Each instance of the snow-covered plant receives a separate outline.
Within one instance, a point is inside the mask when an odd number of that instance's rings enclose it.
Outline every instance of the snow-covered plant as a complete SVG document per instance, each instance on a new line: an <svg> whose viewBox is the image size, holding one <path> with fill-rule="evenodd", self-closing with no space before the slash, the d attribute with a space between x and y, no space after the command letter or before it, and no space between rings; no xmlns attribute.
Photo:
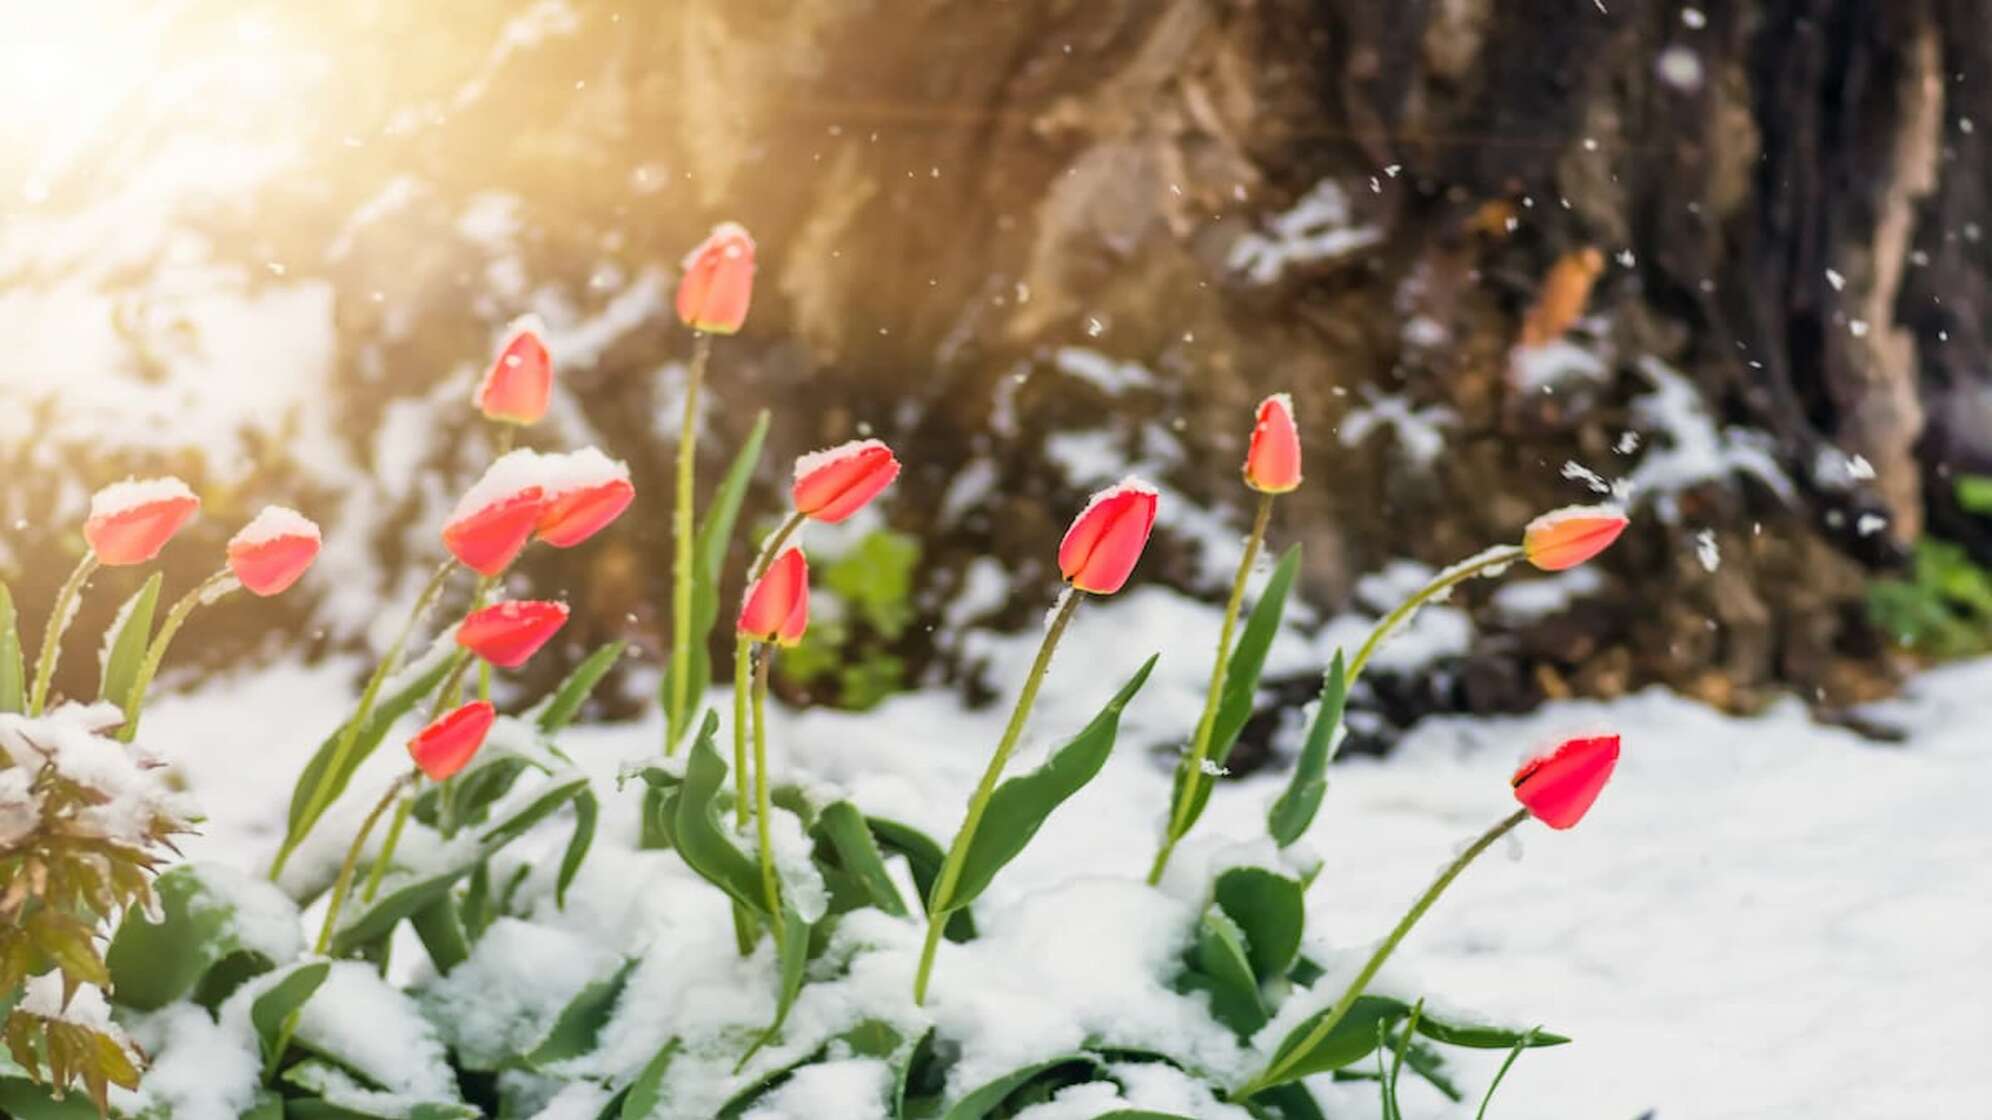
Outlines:
<svg viewBox="0 0 1992 1120"><path fill-rule="evenodd" d="M150 561L199 507L198 497L178 478L118 483L94 494L83 534L89 547L60 592L46 628L31 685L26 683L12 598L0 586L0 1035L18 1073L47 1084L57 1098L79 1081L100 1112L108 1110L109 1087L136 1088L143 1057L109 1017L104 997L113 980L98 944L105 923L135 910L157 911L151 876L173 851L172 836L189 829L194 812L165 780L161 762L134 739L145 696L176 633L196 607L243 587L258 595L276 595L299 579L318 553L319 529L300 513L268 507L229 541L224 566L176 602L154 634L152 622L163 578L155 573L120 611L106 636L97 702L48 705L61 643L90 575L100 566L136 566Z"/></svg>

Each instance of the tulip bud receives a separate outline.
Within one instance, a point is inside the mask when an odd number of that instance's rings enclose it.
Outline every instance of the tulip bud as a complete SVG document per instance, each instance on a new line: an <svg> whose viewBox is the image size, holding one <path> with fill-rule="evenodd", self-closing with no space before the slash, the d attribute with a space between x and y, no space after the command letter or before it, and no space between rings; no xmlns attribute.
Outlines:
<svg viewBox="0 0 1992 1120"><path fill-rule="evenodd" d="M626 464L610 459L597 448L590 447L572 453L540 456L542 487L549 498L536 526L537 538L556 548L568 548L583 542L617 518L633 502L634 490Z"/></svg>
<svg viewBox="0 0 1992 1120"><path fill-rule="evenodd" d="M740 329L750 305L755 267L755 244L746 229L735 222L724 223L715 228L710 235L683 260L684 273L677 293L676 308L682 322L700 332L731 335Z"/></svg>
<svg viewBox="0 0 1992 1120"><path fill-rule="evenodd" d="M1570 739L1550 752L1528 760L1516 771L1511 782L1517 801L1539 820L1555 830L1571 829L1587 812L1614 771L1619 754L1620 736Z"/></svg>
<svg viewBox="0 0 1992 1120"><path fill-rule="evenodd" d="M1301 452L1290 395L1281 393L1267 397L1259 406L1243 469L1247 486L1264 493L1277 494L1294 490L1301 482Z"/></svg>
<svg viewBox="0 0 1992 1120"><path fill-rule="evenodd" d="M126 566L144 563L154 558L172 536L198 510L199 500L184 482L176 478L166 477L146 480L128 480L105 487L93 495L83 534L101 564L108 566Z"/></svg>
<svg viewBox="0 0 1992 1120"><path fill-rule="evenodd" d="M1113 594L1125 584L1149 537L1157 512L1158 493L1147 484L1131 478L1095 494L1070 526L1059 547L1058 564L1065 580L1079 590L1095 594Z"/></svg>
<svg viewBox="0 0 1992 1120"><path fill-rule="evenodd" d="M238 582L253 594L266 597L281 593L297 581L312 564L321 547L321 532L316 524L296 511L284 507L267 506L228 542L226 552L228 566Z"/></svg>
<svg viewBox="0 0 1992 1120"><path fill-rule="evenodd" d="M1615 541L1628 524L1627 515L1615 505L1568 507L1546 513L1531 521L1525 529L1523 547L1528 561L1538 568L1547 571L1559 571L1579 565L1597 555Z"/></svg>
<svg viewBox="0 0 1992 1120"><path fill-rule="evenodd" d="M461 771L471 760L484 742L496 718L495 707L489 701L475 701L463 705L427 725L408 743L408 752L415 763L430 780L444 781Z"/></svg>
<svg viewBox="0 0 1992 1120"><path fill-rule="evenodd" d="M526 425L537 422L547 411L553 377L551 358L542 338L538 318L529 314L512 325L496 357L477 388L475 398L476 405L487 418L499 422Z"/></svg>
<svg viewBox="0 0 1992 1120"><path fill-rule="evenodd" d="M512 562L530 539L548 503L538 479L541 457L527 448L511 452L494 462L471 489L462 496L441 533L446 547L461 563L485 576L496 576Z"/></svg>
<svg viewBox="0 0 1992 1120"><path fill-rule="evenodd" d="M858 511L899 476L900 466L889 446L875 439L854 441L799 457L795 463L792 495L798 512L824 523L837 524Z"/></svg>
<svg viewBox="0 0 1992 1120"><path fill-rule="evenodd" d="M783 551L773 562L765 574L750 587L742 607L737 628L739 635L765 642L775 642L784 647L793 647L802 638L808 623L808 573L806 560L800 549L792 547Z"/></svg>
<svg viewBox="0 0 1992 1120"><path fill-rule="evenodd" d="M566 604L550 601L504 601L470 612L460 624L456 633L457 643L493 665L509 669L522 665L560 630L569 617L569 609Z"/></svg>

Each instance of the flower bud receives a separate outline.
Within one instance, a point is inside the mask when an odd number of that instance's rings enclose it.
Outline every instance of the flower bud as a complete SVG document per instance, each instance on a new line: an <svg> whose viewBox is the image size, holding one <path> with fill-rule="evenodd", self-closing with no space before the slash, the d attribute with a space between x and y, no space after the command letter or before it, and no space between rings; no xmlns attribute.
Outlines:
<svg viewBox="0 0 1992 1120"><path fill-rule="evenodd" d="M839 523L858 511L898 476L901 466L888 446L874 438L852 442L799 457L795 463L792 495L798 512L825 523Z"/></svg>
<svg viewBox="0 0 1992 1120"><path fill-rule="evenodd" d="M677 293L676 308L681 321L699 332L731 335L739 330L749 309L755 268L755 244L746 229L735 222L726 222L715 228L710 235L683 260L684 273Z"/></svg>
<svg viewBox="0 0 1992 1120"><path fill-rule="evenodd" d="M1619 507L1608 505L1567 507L1546 513L1531 521L1525 529L1523 547L1528 561L1538 568L1547 571L1559 571L1579 565L1600 553L1617 539L1628 524L1628 518Z"/></svg>
<svg viewBox="0 0 1992 1120"><path fill-rule="evenodd" d="M537 538L554 547L567 548L582 543L620 516L633 500L634 490L626 464L610 459L594 447L566 454L541 456L543 487L549 498L536 526Z"/></svg>
<svg viewBox="0 0 1992 1120"><path fill-rule="evenodd" d="M764 575L751 586L747 593L739 618L737 630L740 635L760 641L777 643L784 647L792 647L801 640L808 623L808 572L806 560L800 548L790 547L778 556Z"/></svg>
<svg viewBox="0 0 1992 1120"><path fill-rule="evenodd" d="M425 726L408 744L408 752L419 769L433 781L444 781L461 771L471 760L484 742L496 718L495 707L489 701L475 701L463 705Z"/></svg>
<svg viewBox="0 0 1992 1120"><path fill-rule="evenodd" d="M1133 478L1096 493L1070 526L1061 543L1058 554L1059 567L1065 580L1077 589L1094 594L1112 594L1124 585L1148 540L1157 513L1157 492L1150 486Z"/></svg>
<svg viewBox="0 0 1992 1120"><path fill-rule="evenodd" d="M1282 392L1266 398L1259 406L1243 470L1246 484L1259 492L1277 494L1294 490L1301 482L1301 451L1290 397Z"/></svg>
<svg viewBox="0 0 1992 1120"><path fill-rule="evenodd" d="M548 406L553 377L551 358L541 337L538 317L526 315L512 325L497 355L476 390L475 403L483 414L493 421L523 425L535 423L544 416Z"/></svg>
<svg viewBox="0 0 1992 1120"><path fill-rule="evenodd" d="M105 487L93 495L83 534L101 564L108 566L126 566L144 563L154 558L172 536L199 509L199 500L181 479L167 477L145 480L128 480Z"/></svg>
<svg viewBox="0 0 1992 1120"><path fill-rule="evenodd" d="M1620 747L1619 735L1570 739L1550 752L1528 760L1516 771L1511 782L1517 801L1550 828L1561 830L1573 827L1587 813L1615 769Z"/></svg>
<svg viewBox="0 0 1992 1120"><path fill-rule="evenodd" d="M295 583L313 563L321 545L321 531L315 523L294 510L276 506L267 506L232 538L226 548L227 563L236 580L253 594L266 597L281 593Z"/></svg>
<svg viewBox="0 0 1992 1120"><path fill-rule="evenodd" d="M550 601L504 601L473 611L464 618L456 632L456 643L493 665L508 669L522 665L560 630L569 617L569 609L566 604Z"/></svg>
<svg viewBox="0 0 1992 1120"><path fill-rule="evenodd" d="M516 450L498 459L460 500L441 533L446 547L460 562L482 575L495 576L505 569L531 539L548 501L539 479L541 457L529 449Z"/></svg>

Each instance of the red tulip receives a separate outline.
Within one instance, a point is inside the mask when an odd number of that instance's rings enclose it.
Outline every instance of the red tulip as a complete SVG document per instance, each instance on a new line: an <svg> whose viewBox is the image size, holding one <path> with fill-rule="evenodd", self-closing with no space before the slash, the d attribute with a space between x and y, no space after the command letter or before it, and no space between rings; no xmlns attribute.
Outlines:
<svg viewBox="0 0 1992 1120"><path fill-rule="evenodd" d="M553 377L551 358L541 336L537 317L526 316L515 323L476 390L475 404L487 418L500 422L525 425L537 422L547 411Z"/></svg>
<svg viewBox="0 0 1992 1120"><path fill-rule="evenodd" d="M626 464L612 460L594 447L563 455L545 455L540 458L548 500L535 529L540 540L563 549L581 543L613 521L633 502L634 490Z"/></svg>
<svg viewBox="0 0 1992 1120"><path fill-rule="evenodd" d="M1066 581L1079 590L1097 594L1113 594L1125 584L1149 537L1157 512L1157 492L1146 484L1132 478L1095 494L1069 528L1060 545L1058 556L1059 567Z"/></svg>
<svg viewBox="0 0 1992 1120"><path fill-rule="evenodd" d="M778 556L764 575L749 588L740 614L737 629L742 636L790 647L798 643L804 634L808 620L808 573L806 559L799 548L789 547Z"/></svg>
<svg viewBox="0 0 1992 1120"><path fill-rule="evenodd" d="M1259 406L1243 470L1246 485L1261 492L1277 494L1294 490L1301 482L1301 451L1290 397L1282 392L1266 398Z"/></svg>
<svg viewBox="0 0 1992 1120"><path fill-rule="evenodd" d="M798 512L825 523L839 523L858 511L899 476L900 465L889 447L875 438L851 442L802 456L795 463L792 494Z"/></svg>
<svg viewBox="0 0 1992 1120"><path fill-rule="evenodd" d="M749 309L755 268L755 244L745 228L736 223L729 222L719 225L683 262L684 274L677 294L676 307L680 320L697 331L728 335L739 330Z"/></svg>
<svg viewBox="0 0 1992 1120"><path fill-rule="evenodd" d="M475 701L463 705L427 725L408 743L408 752L419 769L433 781L444 781L462 770L479 750L495 721L495 707L489 701Z"/></svg>
<svg viewBox="0 0 1992 1120"><path fill-rule="evenodd" d="M1511 781L1517 800L1536 818L1555 830L1567 829L1578 823L1589 810L1613 772L1619 754L1620 736L1570 739L1548 753L1529 760L1517 770Z"/></svg>
<svg viewBox="0 0 1992 1120"><path fill-rule="evenodd" d="M84 530L85 538L102 565L124 566L144 563L154 558L172 536L198 510L199 500L184 482L176 478L166 477L140 481L128 480L105 487L93 495Z"/></svg>
<svg viewBox="0 0 1992 1120"><path fill-rule="evenodd" d="M448 550L462 563L481 574L492 577L503 571L530 540L548 503L541 483L541 457L529 449L520 449L501 457L489 467L482 478L460 500L441 534Z"/></svg>
<svg viewBox="0 0 1992 1120"><path fill-rule="evenodd" d="M1627 526L1629 518L1616 506L1568 507L1546 513L1531 521L1525 529L1523 548L1530 563L1544 571L1559 571L1579 565L1597 555L1615 541Z"/></svg>
<svg viewBox="0 0 1992 1120"><path fill-rule="evenodd" d="M266 597L281 593L297 581L312 564L321 547L321 532L316 524L296 511L284 507L270 506L265 508L228 542L226 553L228 566L239 583L253 594Z"/></svg>
<svg viewBox="0 0 1992 1120"><path fill-rule="evenodd" d="M456 633L457 643L493 665L508 669L520 666L549 641L568 619L570 610L566 604L550 601L503 601L472 612L460 623Z"/></svg>

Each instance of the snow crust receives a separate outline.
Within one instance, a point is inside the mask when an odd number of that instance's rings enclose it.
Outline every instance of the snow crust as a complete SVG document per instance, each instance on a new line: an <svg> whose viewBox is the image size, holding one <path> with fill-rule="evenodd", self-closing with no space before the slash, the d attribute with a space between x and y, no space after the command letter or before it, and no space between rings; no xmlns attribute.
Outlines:
<svg viewBox="0 0 1992 1120"><path fill-rule="evenodd" d="M111 517L154 503L179 499L195 499L194 493L182 480L169 476L142 480L130 479L109 485L95 492L91 497L89 515L91 519Z"/></svg>
<svg viewBox="0 0 1992 1120"><path fill-rule="evenodd" d="M279 506L266 506L248 523L231 538L231 546L252 547L289 537L301 537L316 541L323 540L319 526L305 515L291 508Z"/></svg>
<svg viewBox="0 0 1992 1120"><path fill-rule="evenodd" d="M798 456L794 463L793 478L798 481L826 466L846 460L871 449L887 449L887 445L877 439L868 438L848 442L832 447L811 452Z"/></svg>

